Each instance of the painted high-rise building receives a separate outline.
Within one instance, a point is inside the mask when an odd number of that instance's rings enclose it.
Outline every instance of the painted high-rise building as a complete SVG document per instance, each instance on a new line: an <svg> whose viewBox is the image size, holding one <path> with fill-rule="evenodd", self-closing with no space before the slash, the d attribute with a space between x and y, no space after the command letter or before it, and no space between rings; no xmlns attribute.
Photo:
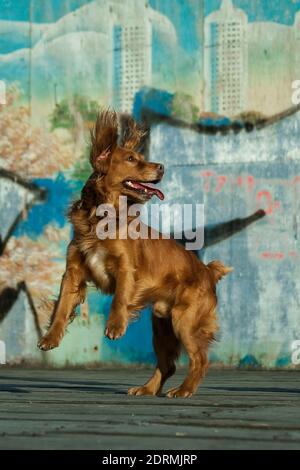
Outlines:
<svg viewBox="0 0 300 470"><path fill-rule="evenodd" d="M137 10L136 15L132 18L126 18L126 10L123 15L120 9L115 10L113 30L113 69L112 73L113 87L113 105L117 111L131 113L136 92L142 87L151 84L152 70L152 26L147 14L147 5L139 0L136 4Z"/></svg>
<svg viewBox="0 0 300 470"><path fill-rule="evenodd" d="M245 110L247 106L248 56L247 38L248 22L247 15L240 9L235 8L231 0L223 0L220 9L207 16L205 20L204 43L204 69L205 91L205 111L208 111L227 116L233 116Z"/></svg>

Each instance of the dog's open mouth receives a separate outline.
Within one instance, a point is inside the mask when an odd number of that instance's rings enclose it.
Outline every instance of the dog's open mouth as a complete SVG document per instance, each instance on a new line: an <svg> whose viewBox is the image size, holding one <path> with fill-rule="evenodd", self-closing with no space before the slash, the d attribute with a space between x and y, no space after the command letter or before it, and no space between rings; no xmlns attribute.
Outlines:
<svg viewBox="0 0 300 470"><path fill-rule="evenodd" d="M155 187L155 186L159 181L159 180L151 182L141 182L130 180L125 180L123 184L128 189L136 191L149 197L149 198L155 195L161 200L164 200L164 195L162 191Z"/></svg>

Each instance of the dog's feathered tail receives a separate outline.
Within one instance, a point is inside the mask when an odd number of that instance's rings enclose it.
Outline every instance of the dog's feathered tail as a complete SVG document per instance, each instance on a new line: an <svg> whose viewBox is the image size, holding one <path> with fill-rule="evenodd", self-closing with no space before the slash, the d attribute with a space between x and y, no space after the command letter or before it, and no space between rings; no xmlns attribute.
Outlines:
<svg viewBox="0 0 300 470"><path fill-rule="evenodd" d="M226 267L221 261L215 260L211 262L207 264L207 266L210 271L211 275L212 275L215 282L216 283L221 280L224 276L233 271L234 267Z"/></svg>

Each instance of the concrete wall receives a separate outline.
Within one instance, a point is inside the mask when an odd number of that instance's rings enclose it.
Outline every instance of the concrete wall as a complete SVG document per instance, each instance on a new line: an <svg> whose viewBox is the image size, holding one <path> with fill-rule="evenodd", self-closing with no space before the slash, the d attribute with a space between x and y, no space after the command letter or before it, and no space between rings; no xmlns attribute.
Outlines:
<svg viewBox="0 0 300 470"><path fill-rule="evenodd" d="M300 125L299 112L270 127L248 133L208 136L162 124L153 126L151 136L151 155L161 155L168 169L164 183L167 201L189 203L193 201L204 201L206 224L213 225L250 214L262 207L267 214L264 218L231 237L205 249L203 257L206 262L219 257L234 268L234 272L219 284L218 290L219 294L220 341L214 348L213 359L229 365L248 364L272 367L289 365L292 343L299 335L300 290L299 245L299 151L297 147L298 135L295 131ZM179 153L188 164L174 164L173 154Z"/></svg>
<svg viewBox="0 0 300 470"><path fill-rule="evenodd" d="M6 85L6 105L0 105L0 341L5 341L8 362L47 361L58 366L66 363L85 364L99 361L132 362L153 362L150 311L145 311L138 322L131 325L125 337L112 343L102 337L111 301L91 287L86 303L82 305L60 348L48 354L40 354L35 347L36 340L47 324L49 311L45 307L57 294L64 268L65 252L71 233L65 214L67 206L78 194L90 171L87 156L87 136L99 106L118 103L121 110L129 101L133 115L151 128L148 158L166 163L167 171L163 185L167 202L196 202L205 204L206 232L208 242L200 254L206 261L219 258L236 269L219 286L220 341L212 348L211 360L222 365L261 365L267 367L291 367L291 343L300 337L299 318L299 210L300 156L298 146L300 113L291 101L293 81L300 79L299 56L300 2L256 0L251 1L189 0L132 0L125 2L114 0L56 0L8 2L0 0L0 78ZM139 57L147 55L145 79L136 76L134 93L126 98L115 68L121 66L123 75L138 73L127 68L125 57L130 49L130 41L116 48L116 33L136 27L142 36ZM243 109L228 105L228 112L219 113L215 106L219 96L234 100L238 93ZM242 36L236 36L233 43L226 23L226 17L242 19ZM223 43L210 44L211 23L217 23ZM266 217L246 218L259 209L265 209ZM225 68L212 66L212 60L221 60L225 53ZM230 60L242 67L239 73L227 66Z"/></svg>

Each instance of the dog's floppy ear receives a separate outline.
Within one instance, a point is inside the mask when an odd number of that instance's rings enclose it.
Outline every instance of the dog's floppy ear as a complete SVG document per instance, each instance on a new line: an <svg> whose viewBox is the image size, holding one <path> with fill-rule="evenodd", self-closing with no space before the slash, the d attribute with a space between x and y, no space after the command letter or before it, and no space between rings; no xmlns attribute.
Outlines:
<svg viewBox="0 0 300 470"><path fill-rule="evenodd" d="M139 147L143 138L146 134L146 132L140 128L131 116L127 114L123 114L120 116L121 132L121 139L120 146L121 146L129 150L137 150Z"/></svg>
<svg viewBox="0 0 300 470"><path fill-rule="evenodd" d="M90 162L94 170L98 173L106 174L110 164L111 156L117 146L118 136L118 121L116 112L109 109L101 111L98 115L95 125L91 133L91 143Z"/></svg>

